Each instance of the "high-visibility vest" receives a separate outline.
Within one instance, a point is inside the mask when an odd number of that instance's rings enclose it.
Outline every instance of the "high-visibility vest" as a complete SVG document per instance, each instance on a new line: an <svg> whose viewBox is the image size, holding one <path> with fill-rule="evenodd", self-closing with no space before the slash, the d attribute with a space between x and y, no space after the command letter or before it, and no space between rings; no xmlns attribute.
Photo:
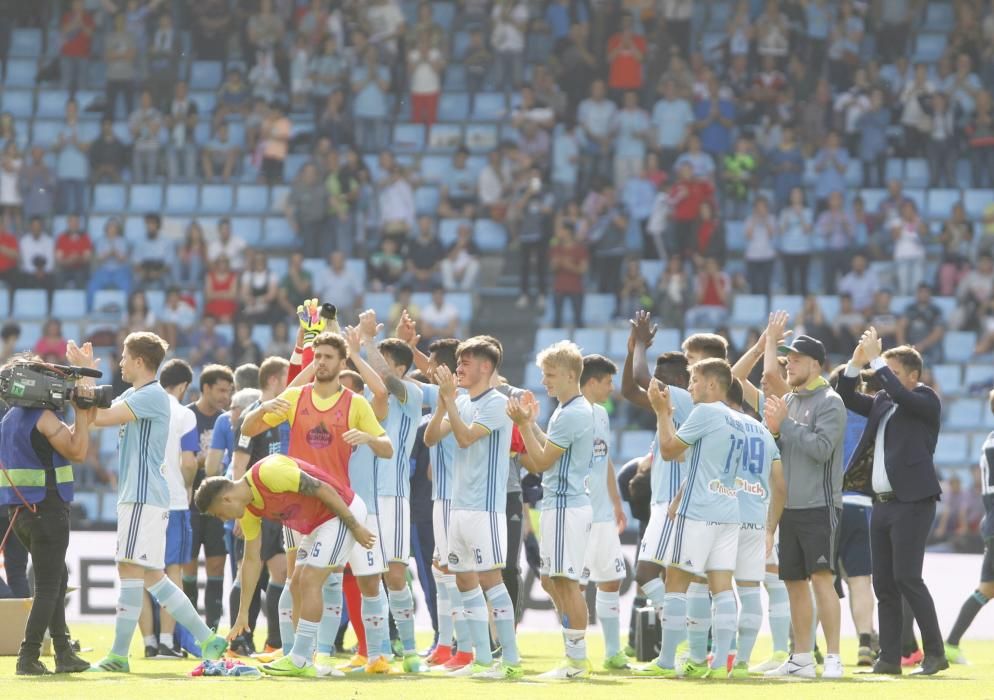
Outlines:
<svg viewBox="0 0 994 700"><path fill-rule="evenodd" d="M70 461L50 446L40 456L31 438L44 409L27 409L14 406L10 408L0 421L0 476L0 505L13 505L34 504L44 500L49 490L54 488L63 502L71 502L73 498L73 471Z"/></svg>

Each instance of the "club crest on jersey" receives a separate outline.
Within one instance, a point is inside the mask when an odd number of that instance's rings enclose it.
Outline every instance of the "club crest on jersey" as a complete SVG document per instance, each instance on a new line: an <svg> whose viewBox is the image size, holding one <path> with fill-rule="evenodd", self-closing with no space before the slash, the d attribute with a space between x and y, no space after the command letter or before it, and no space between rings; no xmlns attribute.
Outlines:
<svg viewBox="0 0 994 700"><path fill-rule="evenodd" d="M322 423L307 432L305 438L308 445L315 449L320 449L327 448L331 445L332 439L332 435Z"/></svg>

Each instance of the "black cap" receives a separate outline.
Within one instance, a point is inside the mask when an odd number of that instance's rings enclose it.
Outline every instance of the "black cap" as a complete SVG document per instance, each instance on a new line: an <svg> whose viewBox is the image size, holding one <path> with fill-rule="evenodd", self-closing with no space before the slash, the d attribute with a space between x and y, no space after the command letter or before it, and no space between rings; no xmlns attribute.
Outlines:
<svg viewBox="0 0 994 700"><path fill-rule="evenodd" d="M824 364L826 357L825 347L821 341L806 335L800 335L795 337L790 345L782 345L777 350L782 354L786 354L792 352L796 352L810 357L816 360L821 364Z"/></svg>

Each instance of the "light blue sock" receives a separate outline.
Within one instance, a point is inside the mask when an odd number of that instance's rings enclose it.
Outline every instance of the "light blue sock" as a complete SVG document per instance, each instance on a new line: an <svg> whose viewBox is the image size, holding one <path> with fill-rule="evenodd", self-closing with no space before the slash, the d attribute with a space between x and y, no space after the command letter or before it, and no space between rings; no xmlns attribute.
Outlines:
<svg viewBox="0 0 994 700"><path fill-rule="evenodd" d="M453 624L452 607L449 597L448 589L444 582L446 575L437 568L432 567L432 573L436 587L436 602L438 633L438 645L444 647L451 647L453 640Z"/></svg>
<svg viewBox="0 0 994 700"><path fill-rule="evenodd" d="M657 611L657 614L660 614L663 608L666 594L665 586L662 580L657 577L641 586L643 594Z"/></svg>
<svg viewBox="0 0 994 700"><path fill-rule="evenodd" d="M740 605L737 634L738 634L736 663L743 662L748 664L762 623L762 604L759 586L738 586Z"/></svg>
<svg viewBox="0 0 994 700"><path fill-rule="evenodd" d="M572 661L585 661L587 658L587 649L584 629L579 630L570 628L563 628L563 635L565 642L565 654L567 658Z"/></svg>
<svg viewBox="0 0 994 700"><path fill-rule="evenodd" d="M610 658L618 654L621 650L620 627L620 595L618 591L613 592L598 590L596 594L595 604L596 614L603 632L605 647L605 657Z"/></svg>
<svg viewBox="0 0 994 700"><path fill-rule="evenodd" d="M733 591L727 590L713 596L713 611L714 623L712 668L725 672L729 651L737 628L737 608L735 595Z"/></svg>
<svg viewBox="0 0 994 700"><path fill-rule="evenodd" d="M458 588L453 573L446 575L445 586L448 592L452 614L454 634L458 651L467 652L472 649L472 638L467 618L466 618L462 595Z"/></svg>
<svg viewBox="0 0 994 700"><path fill-rule="evenodd" d="M284 655L288 655L294 644L295 632L292 617L292 608L293 604L292 600L291 587L288 581L284 587L279 599L278 606L279 625L280 629L282 649Z"/></svg>
<svg viewBox="0 0 994 700"><path fill-rule="evenodd" d="M144 579L121 579L115 623L115 638L110 652L119 656L127 657L134 632L137 626L143 603Z"/></svg>
<svg viewBox="0 0 994 700"><path fill-rule="evenodd" d="M295 640L290 655L291 660L297 667L302 667L312 662L318 628L321 621L311 621L300 618L296 629Z"/></svg>
<svg viewBox="0 0 994 700"><path fill-rule="evenodd" d="M181 589L167 577L163 576L157 583L147 589L148 591L171 616L191 633L198 643L202 643L213 633L204 621Z"/></svg>
<svg viewBox="0 0 994 700"><path fill-rule="evenodd" d="M414 600L410 589L406 586L398 591L390 590L388 594L390 609L397 627L399 637L403 645L405 655L416 654L414 611Z"/></svg>
<svg viewBox="0 0 994 700"><path fill-rule="evenodd" d="M491 651L488 621L488 611L482 588L478 585L471 590L462 592L462 598L475 652L475 661L480 664L491 665L493 660Z"/></svg>
<svg viewBox="0 0 994 700"><path fill-rule="evenodd" d="M382 638L381 647L381 654L389 659L393 659L393 651L390 637L389 622L389 614L390 610L388 600L388 596L385 588L381 581L379 596L379 601L384 613L387 617L387 621L384 634Z"/></svg>
<svg viewBox="0 0 994 700"><path fill-rule="evenodd" d="M789 652L790 614L789 597L784 582L780 580L777 574L766 572L764 582L769 600L769 618L774 652Z"/></svg>
<svg viewBox="0 0 994 700"><path fill-rule="evenodd" d="M666 593L662 616L662 639L659 656L656 663L662 668L673 669L675 664L675 656L678 645L686 638L687 630L687 598L685 593Z"/></svg>
<svg viewBox="0 0 994 700"><path fill-rule="evenodd" d="M388 626L386 609L379 595L371 597L362 596L361 607L361 616L366 635L368 660L372 661L381 655L385 636L388 637Z"/></svg>
<svg viewBox="0 0 994 700"><path fill-rule="evenodd" d="M331 654L334 649L334 643L341 625L343 596L342 589L343 574L339 572L332 572L328 577L322 589L323 611L317 634L317 649L319 654Z"/></svg>
<svg viewBox="0 0 994 700"><path fill-rule="evenodd" d="M705 663L707 656L707 645L708 635L711 625L711 601L707 584L692 581L687 588L687 635L690 660L696 663Z"/></svg>
<svg viewBox="0 0 994 700"><path fill-rule="evenodd" d="M516 639L515 620L515 615L512 602L506 585L502 582L486 591L486 596L492 610L497 636L502 649L502 657L505 664L515 666L520 665L520 658Z"/></svg>

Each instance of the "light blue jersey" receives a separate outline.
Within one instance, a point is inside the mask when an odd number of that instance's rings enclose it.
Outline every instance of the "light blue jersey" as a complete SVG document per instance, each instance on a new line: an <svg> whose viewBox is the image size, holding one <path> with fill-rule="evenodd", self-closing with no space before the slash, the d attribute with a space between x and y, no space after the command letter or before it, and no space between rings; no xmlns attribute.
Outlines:
<svg viewBox="0 0 994 700"><path fill-rule="evenodd" d="M430 457L432 481L432 492L431 496L433 501L448 500L452 499L452 487L453 475L452 470L454 455L457 444L454 436L450 433L438 443L430 448ZM433 413L438 409L438 386L433 384L422 385L423 395L423 405ZM466 392L460 388L457 392L457 396Z"/></svg>
<svg viewBox="0 0 994 700"><path fill-rule="evenodd" d="M740 414L746 436L746 442L736 484L740 518L741 523L761 525L765 524L770 496L769 486L771 465L780 459L779 449L771 433L760 423L750 416L744 414Z"/></svg>
<svg viewBox="0 0 994 700"><path fill-rule="evenodd" d="M607 474L610 461L610 421L606 410L600 404L593 404L591 408L593 413L593 449L588 487L589 496L592 509L592 522L614 522L614 508L607 485Z"/></svg>
<svg viewBox="0 0 994 700"><path fill-rule="evenodd" d="M689 465L679 510L679 514L691 520L722 523L739 523L739 516L736 483L747 441L742 414L737 413L721 402L697 404L676 434L677 438L690 447Z"/></svg>
<svg viewBox="0 0 994 700"><path fill-rule="evenodd" d="M565 450L553 467L544 473L542 478L543 496L540 506L542 510L577 507L590 505L590 499L586 491L586 484L591 468L594 436L592 408L587 400L580 394L563 404L558 405L549 420L546 432L549 442Z"/></svg>
<svg viewBox="0 0 994 700"><path fill-rule="evenodd" d="M460 417L467 426L478 424L489 430L489 434L465 448L456 447L454 451L453 471L452 508L456 509L505 513L512 428L512 420L506 415L507 398L492 388L474 398L465 393L456 397L456 406Z"/></svg>
<svg viewBox="0 0 994 700"><path fill-rule="evenodd" d="M407 393L406 400L403 404L393 394L389 395L387 417L383 426L394 447L394 456L389 459L376 458L377 486L377 496L385 496L409 498L410 482L410 459L422 413L422 391L419 385L410 381L404 381Z"/></svg>
<svg viewBox="0 0 994 700"><path fill-rule="evenodd" d="M659 452L658 437L652 442L651 489L652 503L668 503L675 497L684 476L684 465L682 460L664 460ZM669 389L671 404L673 408L673 417L674 427L678 430L685 421L694 407L692 398L686 389L670 385Z"/></svg>
<svg viewBox="0 0 994 700"><path fill-rule="evenodd" d="M146 504L169 509L169 493L165 470L165 458L170 419L170 397L156 380L138 388L130 388L114 401L114 405L125 402L136 418L120 427L120 437L118 475L119 485L118 502Z"/></svg>
<svg viewBox="0 0 994 700"><path fill-rule="evenodd" d="M349 460L348 472L351 489L361 498L365 505L369 514L377 514L377 467L383 467L388 463L385 459L378 464L374 454L368 445L360 445L354 449ZM372 401L372 394L367 388L364 393L367 400Z"/></svg>

